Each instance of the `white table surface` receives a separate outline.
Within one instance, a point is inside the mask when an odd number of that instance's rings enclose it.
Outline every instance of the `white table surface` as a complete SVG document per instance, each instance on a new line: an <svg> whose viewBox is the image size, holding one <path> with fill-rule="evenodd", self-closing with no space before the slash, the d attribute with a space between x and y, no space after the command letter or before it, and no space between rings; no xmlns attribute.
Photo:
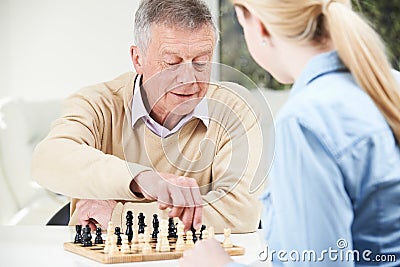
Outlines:
<svg viewBox="0 0 400 267"><path fill-rule="evenodd" d="M108 266L178 266L178 260L142 262L117 264L102 264L78 255L63 250L63 243L73 241L75 235L75 231L74 227L60 226L0 226L0 266L50 266L59 267L66 266L71 267ZM260 232L256 233L244 234L231 234L232 242L236 245L243 246L246 250L245 255L232 257L235 261L246 264L257 263L258 254L262 251L261 236ZM216 239L223 240L223 235L217 235ZM265 262L261 266L267 266Z"/></svg>

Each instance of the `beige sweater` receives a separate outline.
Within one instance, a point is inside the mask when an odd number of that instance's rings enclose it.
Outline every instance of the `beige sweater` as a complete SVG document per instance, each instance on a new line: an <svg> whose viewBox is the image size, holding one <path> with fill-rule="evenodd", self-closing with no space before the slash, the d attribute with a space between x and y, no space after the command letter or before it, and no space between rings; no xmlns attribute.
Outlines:
<svg viewBox="0 0 400 267"><path fill-rule="evenodd" d="M203 223L214 226L217 233L230 226L233 232L250 232L256 230L259 222L261 208L257 198L259 193L249 193L249 186L253 177L266 176L267 168L262 160L263 141L259 118L260 113L254 110L257 105L246 90L235 84L219 84L210 86L206 95L208 101L210 121L208 128L198 119L191 120L181 130L169 137L162 139L149 130L141 120L132 129L131 122L131 107L135 73L127 73L111 81L86 88L68 98L64 104L63 115L53 123L50 133L34 150L32 172L38 183L52 191L71 197L71 224L76 223L75 205L78 199L113 199L122 201L143 202L128 189L132 179L142 171L151 170L195 178L199 185L205 203Z"/></svg>

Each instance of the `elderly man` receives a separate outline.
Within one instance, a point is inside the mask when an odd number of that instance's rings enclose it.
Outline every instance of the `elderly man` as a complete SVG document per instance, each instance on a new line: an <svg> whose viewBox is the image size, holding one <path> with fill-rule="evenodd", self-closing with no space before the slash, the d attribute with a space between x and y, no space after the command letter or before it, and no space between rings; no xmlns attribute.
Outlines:
<svg viewBox="0 0 400 267"><path fill-rule="evenodd" d="M49 134L35 149L33 161L33 175L41 185L51 190L72 197L70 224L90 224L92 228L97 224L105 226L110 219L123 227L124 211L134 208L135 202L154 202L161 209L169 208L169 217L179 217L188 229L192 226L198 229L202 223L214 226L218 233L228 226L235 232L248 232L256 230L259 220L259 206L256 193L249 191L252 178L264 176L267 169L262 167L262 136L259 117L246 91L235 84L210 84L211 61L217 38L216 30L209 10L201 0L143 0L137 12L135 20L135 46L131 46L131 56L136 73L127 73L111 81L86 88L66 100L62 117L55 121Z"/></svg>

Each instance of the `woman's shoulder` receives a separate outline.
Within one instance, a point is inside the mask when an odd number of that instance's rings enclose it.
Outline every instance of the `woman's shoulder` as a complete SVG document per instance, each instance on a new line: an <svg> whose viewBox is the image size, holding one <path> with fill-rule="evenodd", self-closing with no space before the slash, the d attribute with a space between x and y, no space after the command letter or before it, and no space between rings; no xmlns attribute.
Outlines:
<svg viewBox="0 0 400 267"><path fill-rule="evenodd" d="M382 114L368 95L355 83L350 74L346 73L334 73L320 78L308 85L300 91L290 97L288 101L279 114L276 120L277 127L290 121L299 124L325 140L338 150L343 147L345 147L359 139L366 138L375 134L380 131L390 131L390 128Z"/></svg>

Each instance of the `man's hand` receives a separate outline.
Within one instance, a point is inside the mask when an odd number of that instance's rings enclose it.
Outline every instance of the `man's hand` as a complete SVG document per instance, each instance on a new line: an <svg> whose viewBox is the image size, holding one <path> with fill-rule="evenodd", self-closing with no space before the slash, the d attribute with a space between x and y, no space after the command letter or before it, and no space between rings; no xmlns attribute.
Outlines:
<svg viewBox="0 0 400 267"><path fill-rule="evenodd" d="M200 229L202 222L203 203L198 185L195 179L171 174L151 172L151 171L139 173L133 180L130 187L132 192L137 193L141 193L147 200L157 200L159 204L159 208L163 210L170 207L169 217L177 217L182 221L185 226L185 231L190 229L192 226L196 229Z"/></svg>
<svg viewBox="0 0 400 267"><path fill-rule="evenodd" d="M202 266L213 267L222 267L232 262L232 260L222 247L220 243L213 238L211 238L204 241L197 241L194 248L190 250L185 251L183 257L180 259L179 264L182 267L194 267L198 266L204 267Z"/></svg>
<svg viewBox="0 0 400 267"><path fill-rule="evenodd" d="M79 223L82 225L89 225L93 232L96 228L96 224L100 224L102 228L106 228L111 218L113 210L117 203L116 201L112 200L88 200L82 199L77 202L76 209L78 213L79 219Z"/></svg>

